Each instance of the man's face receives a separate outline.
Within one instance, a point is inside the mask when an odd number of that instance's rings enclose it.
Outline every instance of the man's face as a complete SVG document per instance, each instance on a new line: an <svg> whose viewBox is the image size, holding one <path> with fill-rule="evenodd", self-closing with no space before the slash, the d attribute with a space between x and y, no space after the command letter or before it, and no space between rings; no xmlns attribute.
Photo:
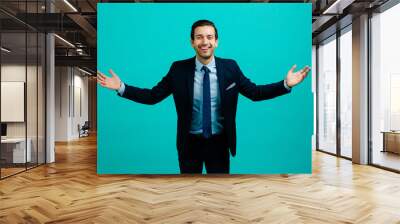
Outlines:
<svg viewBox="0 0 400 224"><path fill-rule="evenodd" d="M203 59L207 59L211 58L214 54L214 50L218 45L218 41L215 36L215 31L213 27L211 26L205 25L207 26L200 26L195 28L194 33L194 39L190 41L192 46L196 52L197 56L203 58Z"/></svg>

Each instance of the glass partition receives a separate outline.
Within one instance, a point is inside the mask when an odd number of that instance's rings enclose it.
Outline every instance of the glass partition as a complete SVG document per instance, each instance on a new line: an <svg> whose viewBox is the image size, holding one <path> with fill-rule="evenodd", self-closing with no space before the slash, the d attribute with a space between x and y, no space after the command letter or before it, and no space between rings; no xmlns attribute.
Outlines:
<svg viewBox="0 0 400 224"><path fill-rule="evenodd" d="M26 45L26 32L3 33L1 35L1 45L2 49L1 54L1 108L1 122L3 127L1 145L1 172L2 178L26 170L26 163L31 161L31 149L26 140L26 92L27 87L26 82L27 69L26 62L27 58Z"/></svg>
<svg viewBox="0 0 400 224"><path fill-rule="evenodd" d="M1 133L2 137L0 147L0 177L1 179L39 165L45 163L45 61L46 57L45 46L46 42L45 38L45 34L33 27L13 17L13 13L7 14L0 10L0 44L1 48L0 65L0 76L1 86L0 109ZM22 16L26 13L44 13L44 1L0 1L0 7L15 10L15 15Z"/></svg>

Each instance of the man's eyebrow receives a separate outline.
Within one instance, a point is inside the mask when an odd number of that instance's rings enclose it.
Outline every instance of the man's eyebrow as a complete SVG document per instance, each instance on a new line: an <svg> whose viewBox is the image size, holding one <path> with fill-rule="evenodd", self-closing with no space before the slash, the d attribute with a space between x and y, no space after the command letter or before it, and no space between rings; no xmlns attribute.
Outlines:
<svg viewBox="0 0 400 224"><path fill-rule="evenodd" d="M214 34L204 34L206 35L201 34L197 34L194 36L214 36Z"/></svg>

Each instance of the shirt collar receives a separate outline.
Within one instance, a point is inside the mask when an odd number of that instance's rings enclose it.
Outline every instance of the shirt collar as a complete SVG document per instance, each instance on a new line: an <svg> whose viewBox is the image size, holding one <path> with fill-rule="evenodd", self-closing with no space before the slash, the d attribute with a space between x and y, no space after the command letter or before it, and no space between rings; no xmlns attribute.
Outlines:
<svg viewBox="0 0 400 224"><path fill-rule="evenodd" d="M201 69L203 66L205 66L211 70L216 67L215 59L214 55L213 57L209 64L206 65L203 65L198 59L196 55L195 59L196 57L195 61L196 65L196 71L201 71Z"/></svg>

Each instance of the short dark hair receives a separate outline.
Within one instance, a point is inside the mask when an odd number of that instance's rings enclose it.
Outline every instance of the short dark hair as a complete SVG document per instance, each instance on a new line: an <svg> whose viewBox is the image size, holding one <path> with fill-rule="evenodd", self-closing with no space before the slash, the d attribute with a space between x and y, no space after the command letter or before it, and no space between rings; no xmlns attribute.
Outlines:
<svg viewBox="0 0 400 224"><path fill-rule="evenodd" d="M218 34L217 29L215 25L212 21L206 20L199 20L195 22L194 22L191 29L191 39L194 40L194 31L197 27L204 26L212 26L214 28L215 32L215 38L218 39Z"/></svg>

